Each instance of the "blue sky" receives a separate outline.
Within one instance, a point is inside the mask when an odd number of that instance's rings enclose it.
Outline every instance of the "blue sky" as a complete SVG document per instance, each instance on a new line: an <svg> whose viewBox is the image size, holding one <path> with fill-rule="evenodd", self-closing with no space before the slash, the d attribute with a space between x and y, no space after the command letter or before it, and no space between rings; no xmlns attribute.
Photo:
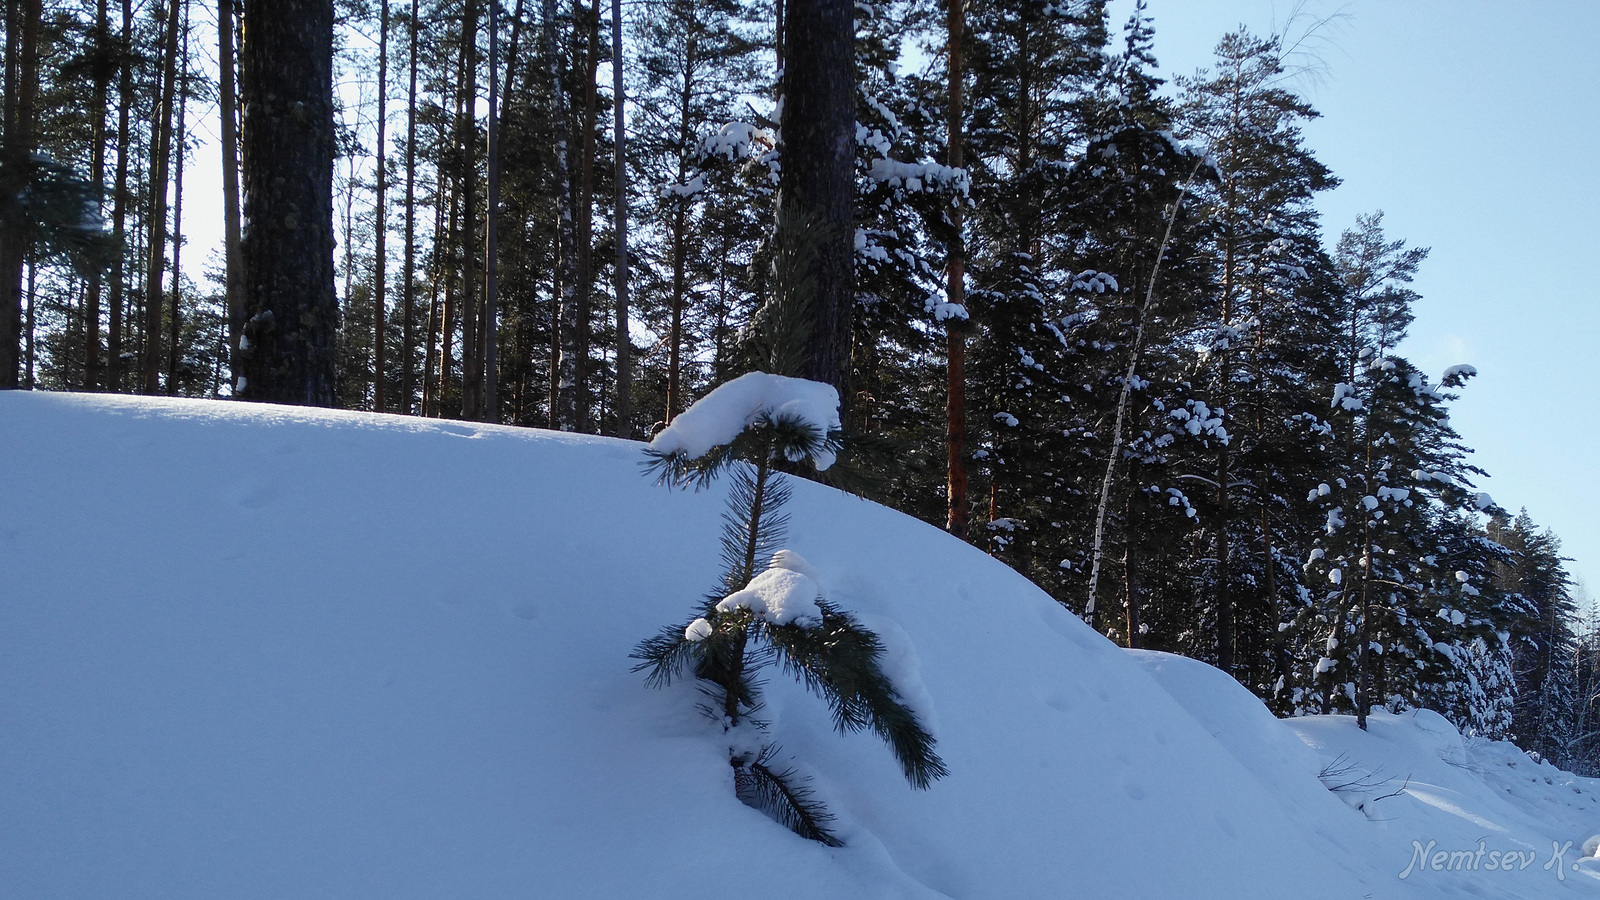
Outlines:
<svg viewBox="0 0 1600 900"><path fill-rule="evenodd" d="M1436 377L1450 364L1471 363L1480 371L1453 407L1452 420L1490 477L1479 484L1512 512L1521 507L1560 537L1572 572L1600 591L1600 404L1592 398L1589 367L1600 330L1592 268L1600 259L1600 168L1594 159L1600 143L1600 79L1592 58L1600 30L1600 3L1533 0L1513 4L1452 0L1354 0L1303 4L1309 16L1343 13L1313 45L1325 68L1321 78L1298 86L1323 115L1304 129L1308 146L1344 183L1318 201L1330 243L1362 213L1383 209L1387 234L1432 249L1413 287L1423 296L1403 354ZM1241 24L1262 35L1285 23L1295 8L1290 0L1149 0L1161 72L1168 79L1207 64L1218 38ZM1118 29L1132 11L1132 0L1115 0L1113 22Z"/></svg>

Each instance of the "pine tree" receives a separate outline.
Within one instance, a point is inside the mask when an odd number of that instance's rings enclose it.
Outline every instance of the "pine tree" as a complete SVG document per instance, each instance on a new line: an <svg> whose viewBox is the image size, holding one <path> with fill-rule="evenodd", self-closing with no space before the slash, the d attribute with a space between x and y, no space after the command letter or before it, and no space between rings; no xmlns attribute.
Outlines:
<svg viewBox="0 0 1600 900"><path fill-rule="evenodd" d="M242 86L247 99L242 140L246 230L241 243L247 318L244 335L249 341L239 393L245 399L329 407L334 404L338 307L333 285L332 182L333 153L332 66L333 10L331 0L284 0L270 4L248 3L242 59Z"/></svg>
<svg viewBox="0 0 1600 900"><path fill-rule="evenodd" d="M1524 612L1513 624L1511 640L1516 701L1511 728L1512 739L1522 748L1534 752L1561 768L1569 768L1577 734L1576 641L1573 626L1577 611L1572 595L1573 582L1563 565L1559 541L1549 530L1540 530L1524 510L1508 523L1490 523L1489 536L1516 555L1496 568L1495 586L1519 598Z"/></svg>
<svg viewBox="0 0 1600 900"><path fill-rule="evenodd" d="M1181 80L1180 135L1207 147L1217 163L1217 180L1202 189L1212 222L1215 298L1204 346L1205 364L1193 381L1213 412L1225 420L1230 440L1215 447L1201 511L1208 566L1195 573L1199 591L1207 597L1196 652L1265 696L1285 677L1277 638L1298 602L1297 536L1306 534L1297 504L1318 465L1316 450L1322 436L1320 413L1326 403L1306 388L1331 379L1321 349L1330 345L1331 266L1321 246L1312 196L1338 182L1304 146L1300 124L1317 113L1286 87L1282 40L1241 31L1226 35L1217 47L1216 69Z"/></svg>
<svg viewBox="0 0 1600 900"><path fill-rule="evenodd" d="M1071 349L1058 323L1070 314L1067 299L1076 269L1056 231L1066 203L1066 178L1084 140L1083 101L1093 92L1107 38L1102 4L1066 5L1024 0L975 4L970 18L973 95L968 132L974 208L966 264L971 283L966 295L975 326L968 362L973 458L985 477L987 542L995 553L1022 572L1046 582L1062 556L1038 546L1063 521L1054 507L1057 463L1067 458L1059 444L1074 429L1062 420L1071 395L1083 386L1069 383L1064 361Z"/></svg>
<svg viewBox="0 0 1600 900"><path fill-rule="evenodd" d="M705 382L719 380L696 362L710 345L715 364L717 298L707 288L743 276L738 261L749 258L753 236L770 229L771 185L766 182L764 166L759 173L744 173L753 144L730 139L761 133L759 126L740 122L734 98L758 83L754 57L760 46L743 23L748 12L733 2L693 3L683 0L646 6L636 26L639 37L639 76L632 91L639 99L632 112L641 123L634 144L636 161L650 191L637 253L650 262L654 274L635 293L641 315L664 340L664 358L641 361L661 373L659 420L669 424Z"/></svg>

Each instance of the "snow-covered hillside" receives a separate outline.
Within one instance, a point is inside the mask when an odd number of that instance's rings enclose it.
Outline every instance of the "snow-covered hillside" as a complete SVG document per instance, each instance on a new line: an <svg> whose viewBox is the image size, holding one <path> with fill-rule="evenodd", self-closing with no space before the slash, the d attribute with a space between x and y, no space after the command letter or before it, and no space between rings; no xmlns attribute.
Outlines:
<svg viewBox="0 0 1600 900"><path fill-rule="evenodd" d="M672 493L642 477L642 444L491 426L237 404L6 392L0 395L0 897L35 898L930 898L1600 897L1600 861L1578 862L1586 839L1600 833L1600 783L1571 777L1503 745L1472 745L1435 715L1375 716L1366 735L1342 717L1277 722L1240 686L1199 662L1117 649L1020 577L976 550L905 516L806 482L795 486L789 544L818 568L833 602L853 611L906 661L952 774L924 792L912 791L877 737L833 733L824 703L771 673L766 711L774 735L836 815L842 850L807 842L735 800L725 744L692 685L649 691L627 657L637 641L682 618L718 577L719 492ZM1516 866L1488 868L1513 851Z"/></svg>

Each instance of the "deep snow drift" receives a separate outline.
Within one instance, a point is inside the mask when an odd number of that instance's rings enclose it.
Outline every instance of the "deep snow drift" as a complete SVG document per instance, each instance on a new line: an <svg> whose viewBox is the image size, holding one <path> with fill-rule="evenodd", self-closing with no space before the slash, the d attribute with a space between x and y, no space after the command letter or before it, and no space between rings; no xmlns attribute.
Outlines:
<svg viewBox="0 0 1600 900"><path fill-rule="evenodd" d="M652 692L630 668L633 645L681 616L717 580L720 492L668 492L642 476L643 444L490 426L237 404L0 392L0 896L68 898L605 898L1490 897L1600 896L1600 862L1577 860L1600 827L1600 783L1571 777L1503 745L1473 745L1434 715L1375 716L1366 735L1342 717L1277 722L1245 690L1202 663L1117 649L1012 571L921 522L813 484L796 485L788 546L814 565L832 601L854 612L895 651L896 678L927 717L952 774L925 792L909 790L888 750L870 734L834 734L823 702L771 672L765 712L772 734L836 814L842 850L806 842L736 800L720 729L697 713L693 685ZM1575 842L1553 867L1551 843Z"/></svg>

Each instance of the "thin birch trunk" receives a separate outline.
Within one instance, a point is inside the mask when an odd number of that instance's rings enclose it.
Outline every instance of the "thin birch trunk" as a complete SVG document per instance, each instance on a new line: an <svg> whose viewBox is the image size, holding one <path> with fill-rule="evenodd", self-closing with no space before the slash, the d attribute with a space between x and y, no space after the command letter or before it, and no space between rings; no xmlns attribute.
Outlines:
<svg viewBox="0 0 1600 900"><path fill-rule="evenodd" d="M1144 299L1137 313L1137 326L1120 392L1113 429L1113 442L1108 457L1097 506L1091 558L1091 570L1084 618L1093 620L1103 550L1104 528L1111 488L1124 441L1124 424L1132 383L1143 347L1145 329L1159 276L1160 269L1178 213L1191 183L1204 162L1198 161L1183 185L1168 215L1164 234L1148 280Z"/></svg>

